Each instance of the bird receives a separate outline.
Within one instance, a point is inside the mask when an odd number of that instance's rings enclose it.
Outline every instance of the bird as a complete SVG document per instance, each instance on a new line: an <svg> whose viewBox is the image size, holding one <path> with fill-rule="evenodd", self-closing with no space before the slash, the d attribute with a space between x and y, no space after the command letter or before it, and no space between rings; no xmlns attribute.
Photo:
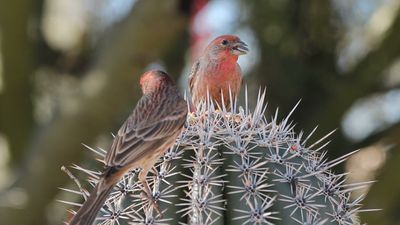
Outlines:
<svg viewBox="0 0 400 225"><path fill-rule="evenodd" d="M231 105L230 98L235 99L239 93L242 81L242 71L237 61L239 56L246 54L249 50L247 44L238 37L233 35L223 35L212 40L198 59L193 65L189 77L189 90L194 108L202 101L206 101L209 95L210 99L221 107L225 106L227 108Z"/></svg>
<svg viewBox="0 0 400 225"><path fill-rule="evenodd" d="M138 179L142 184L145 193L160 215L162 216L153 197L146 179L147 173L155 164L160 157L175 143L176 139L181 132L185 124L188 111L187 103L181 96L175 83L167 73L159 70L152 70L143 74L140 79L140 86L143 94L136 106L120 128L114 138L111 146L104 159L105 165L105 169L90 195L69 223L69 225L92 225L98 213L113 188L125 173L135 168L141 168Z"/></svg>

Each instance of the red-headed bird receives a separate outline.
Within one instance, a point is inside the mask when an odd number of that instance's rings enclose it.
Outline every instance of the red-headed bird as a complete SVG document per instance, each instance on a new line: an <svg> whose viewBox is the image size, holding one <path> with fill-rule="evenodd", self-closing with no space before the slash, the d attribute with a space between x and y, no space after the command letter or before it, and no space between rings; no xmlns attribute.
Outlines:
<svg viewBox="0 0 400 225"><path fill-rule="evenodd" d="M107 153L105 159L106 168L91 194L70 222L69 225L91 225L94 221L98 212L104 203L112 189L124 174L133 168L141 168L139 178L148 197L156 207L158 209L146 180L147 173L164 153L169 148L174 144L177 137L180 134L186 120L188 110L186 101L181 97L177 88L174 82L167 73L155 70L144 73L141 77L140 82L143 95L130 115L119 130L113 141L111 148Z"/></svg>
<svg viewBox="0 0 400 225"><path fill-rule="evenodd" d="M222 103L221 92L224 99L224 105L229 108L230 102L230 89L233 100L239 93L242 81L241 69L237 61L239 56L247 53L248 51L247 44L241 41L239 37L231 35L224 35L216 38L208 45L203 53L193 65L189 78L189 89L192 99L192 103L196 106L201 101L207 99L207 90L211 99L222 107Z"/></svg>

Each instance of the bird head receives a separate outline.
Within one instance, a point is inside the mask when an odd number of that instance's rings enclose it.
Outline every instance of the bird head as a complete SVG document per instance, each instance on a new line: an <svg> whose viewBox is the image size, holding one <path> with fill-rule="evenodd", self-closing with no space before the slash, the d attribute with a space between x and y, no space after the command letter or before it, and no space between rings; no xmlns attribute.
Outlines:
<svg viewBox="0 0 400 225"><path fill-rule="evenodd" d="M249 50L247 44L240 39L239 37L232 35L223 35L216 38L207 46L206 51L206 52L210 53L213 58L218 58L222 59L231 58L237 59L239 55L243 55L247 53Z"/></svg>
<svg viewBox="0 0 400 225"><path fill-rule="evenodd" d="M174 84L173 80L171 78L167 73L160 70L152 70L143 74L140 79L140 84L143 94L145 94L153 92L157 90L161 87L169 85Z"/></svg>

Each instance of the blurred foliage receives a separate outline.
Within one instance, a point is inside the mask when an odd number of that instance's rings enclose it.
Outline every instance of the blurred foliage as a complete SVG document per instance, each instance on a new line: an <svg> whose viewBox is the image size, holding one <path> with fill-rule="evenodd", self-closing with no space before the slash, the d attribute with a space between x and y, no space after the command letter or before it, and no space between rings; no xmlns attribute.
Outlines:
<svg viewBox="0 0 400 225"><path fill-rule="evenodd" d="M193 17L193 7L206 1L150 1L138 0L130 5L125 0L111 1L59 1L63 7L55 8L54 1L0 1L0 135L7 143L0 143L1 156L10 155L8 166L1 166L0 187L4 187L0 195L0 217L3 224L57 224L65 214L65 207L53 206L59 187L64 186L68 179L59 169L62 165L77 163L85 157L81 143L97 145L104 135L116 130L139 96L137 78L151 63L160 62L175 76L180 73L184 65L184 57L189 48L191 28L187 20ZM280 107L280 111L286 113L301 98L302 102L294 116L298 131L310 131L318 124L317 138L340 126L346 114L358 101L378 94L387 93L399 87L399 83L387 84L387 71L398 61L400 54L400 10L393 6L394 17L381 13L378 21L392 21L379 36L379 41L348 69L340 69L338 65L343 58L341 52L350 29L343 8L338 7L339 2L314 0L290 1L286 0L250 1L241 0L239 13L241 21L237 25L249 29L254 36L260 57L245 78L250 90L257 90L259 86L266 86L269 109ZM350 140L339 128L328 147L331 159L355 149L367 147L377 143L394 145L387 153L387 160L376 178L378 182L371 187L365 202L367 208L382 208L384 211L363 214L362 219L370 224L400 224L398 212L400 208L400 180L396 172L400 170L400 151L399 146L400 128L398 120L360 140ZM115 2L127 4L120 16L112 14L112 22L104 20L104 9L112 10ZM57 38L68 38L70 33L74 38L64 45L57 45ZM339 1L351 8L361 8L355 1ZM57 24L57 15L64 15L68 20ZM48 37L48 33L58 34L54 40ZM362 36L355 36L356 43L361 43ZM69 31L63 22L70 22ZM390 0L382 0L383 4L389 4ZM48 15L51 10L53 17L49 20ZM106 149L110 139L103 144ZM378 117L371 119L379 121Z"/></svg>

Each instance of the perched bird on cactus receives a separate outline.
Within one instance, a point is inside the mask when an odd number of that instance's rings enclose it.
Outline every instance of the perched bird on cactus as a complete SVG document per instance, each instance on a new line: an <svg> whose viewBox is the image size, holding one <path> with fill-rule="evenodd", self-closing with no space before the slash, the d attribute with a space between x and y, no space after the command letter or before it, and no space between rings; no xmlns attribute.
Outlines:
<svg viewBox="0 0 400 225"><path fill-rule="evenodd" d="M224 106L229 107L231 103L230 100L230 91L233 100L239 93L242 81L242 74L241 69L237 61L239 56L247 53L248 49L247 44L242 41L239 37L232 35L224 35L216 38L208 45L203 53L193 65L189 78L189 91L192 98L192 103L196 106L201 100L206 100L209 93L211 99L222 107L224 102ZM224 100L222 103L222 97L222 95Z"/></svg>
<svg viewBox="0 0 400 225"><path fill-rule="evenodd" d="M105 156L105 162L106 168L91 194L73 218L69 224L72 225L92 225L98 212L115 185L125 173L134 168L141 168L139 178L149 199L158 211L161 214L153 197L146 179L147 173L164 153L169 148L174 144L177 137L180 133L186 120L187 112L187 103L180 95L174 82L167 73L160 71L155 70L144 73L141 77L140 82L143 95L137 104L132 113L127 119L117 133L110 149Z"/></svg>

